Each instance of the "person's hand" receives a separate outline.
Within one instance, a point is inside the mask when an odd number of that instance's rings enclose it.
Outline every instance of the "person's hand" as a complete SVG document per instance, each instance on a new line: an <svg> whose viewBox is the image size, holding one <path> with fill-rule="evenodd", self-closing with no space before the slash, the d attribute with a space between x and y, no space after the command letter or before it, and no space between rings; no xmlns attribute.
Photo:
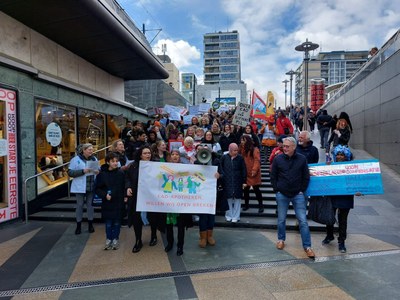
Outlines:
<svg viewBox="0 0 400 300"><path fill-rule="evenodd" d="M127 196L129 196L129 197L133 195L132 193L132 189L130 188L128 188L127 191Z"/></svg>
<svg viewBox="0 0 400 300"><path fill-rule="evenodd" d="M124 197L124 201L125 203L129 200L128 199L127 197Z"/></svg>
<svg viewBox="0 0 400 300"><path fill-rule="evenodd" d="M99 170L95 170L92 172L96 175L98 175L100 171Z"/></svg>
<svg viewBox="0 0 400 300"><path fill-rule="evenodd" d="M243 189L247 187L247 184L245 182L242 186Z"/></svg>
<svg viewBox="0 0 400 300"><path fill-rule="evenodd" d="M216 179L219 179L220 177L220 175L217 171L214 176L215 176Z"/></svg>
<svg viewBox="0 0 400 300"><path fill-rule="evenodd" d="M357 192L356 191L355 196L361 196L364 195L360 192Z"/></svg>

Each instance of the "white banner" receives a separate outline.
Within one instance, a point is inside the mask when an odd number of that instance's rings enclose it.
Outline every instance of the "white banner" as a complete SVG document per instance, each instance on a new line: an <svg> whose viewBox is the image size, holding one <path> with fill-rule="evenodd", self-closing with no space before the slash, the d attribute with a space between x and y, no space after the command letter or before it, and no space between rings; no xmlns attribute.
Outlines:
<svg viewBox="0 0 400 300"><path fill-rule="evenodd" d="M216 202L216 181L215 174L217 171L217 166L210 166L187 164L164 163L154 162L140 161L139 170L138 196L137 205L137 211L159 212L182 213L211 214L215 214Z"/></svg>

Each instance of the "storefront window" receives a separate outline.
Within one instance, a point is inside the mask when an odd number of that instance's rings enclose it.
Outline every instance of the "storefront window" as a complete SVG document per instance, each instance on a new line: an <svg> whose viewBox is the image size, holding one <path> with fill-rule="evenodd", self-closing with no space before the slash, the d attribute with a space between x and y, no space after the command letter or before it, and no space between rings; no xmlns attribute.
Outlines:
<svg viewBox="0 0 400 300"><path fill-rule="evenodd" d="M106 118L105 114L98 113L96 112L83 109L79 109L78 115L79 121L78 119L79 129L78 127L79 142L80 144L87 143L91 143L93 146L95 152L106 147L105 126L105 122ZM100 161L105 158L106 151L101 151L95 154Z"/></svg>
<svg viewBox="0 0 400 300"><path fill-rule="evenodd" d="M70 161L71 157L75 154L76 142L75 132L76 128L75 108L67 105L39 100L36 103L36 139L37 171L40 173L56 166L60 167L52 171L47 172L38 178L38 192L39 194L67 181L67 168L60 165Z"/></svg>
<svg viewBox="0 0 400 300"><path fill-rule="evenodd" d="M124 117L120 116L112 116L108 115L107 118L107 144L108 146L112 144L116 140L120 139L120 135L122 130L126 123L126 119Z"/></svg>

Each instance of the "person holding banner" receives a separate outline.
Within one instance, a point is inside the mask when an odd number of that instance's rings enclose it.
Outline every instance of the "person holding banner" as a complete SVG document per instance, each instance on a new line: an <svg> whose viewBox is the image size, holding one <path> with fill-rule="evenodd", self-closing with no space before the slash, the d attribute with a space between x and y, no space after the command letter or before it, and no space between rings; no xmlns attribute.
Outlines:
<svg viewBox="0 0 400 300"><path fill-rule="evenodd" d="M235 223L240 220L241 200L243 196L243 189L247 186L246 182L247 178L247 173L245 161L241 155L239 155L239 149L237 143L231 143L229 146L229 152L222 156L219 167L218 172L220 176L224 192L224 196L226 197L228 203L229 209L226 211L225 216L226 221Z"/></svg>
<svg viewBox="0 0 400 300"><path fill-rule="evenodd" d="M141 212L136 211L137 201L137 197L139 174L139 163L141 160L146 161L150 161L152 158L152 154L151 150L149 146L145 145L138 149L136 153L135 161L130 164L128 169L126 172L125 183L125 187L127 192L128 200L128 225L129 227L133 226L135 233L136 241L134 246L131 252L135 253L139 252L143 246L142 239L142 231L143 223L141 217ZM149 219L151 227L151 237L150 246L154 246L157 244L156 227L153 219L151 219L149 214Z"/></svg>
<svg viewBox="0 0 400 300"><path fill-rule="evenodd" d="M330 197L332 202L332 206L336 213L337 210L337 217L339 228L338 244L338 248L341 253L346 253L345 241L347 236L347 222L349 211L354 208L354 195L335 195ZM350 150L347 146L337 145L333 150L333 158L334 162L340 162L349 161L353 160L353 156ZM326 229L327 235L322 242L323 245L327 245L334 240L334 225L326 225ZM360 193L356 193L356 196L360 196Z"/></svg>
<svg viewBox="0 0 400 300"><path fill-rule="evenodd" d="M311 239L309 227L307 221L306 212L307 200L304 194L310 182L310 174L306 159L303 155L296 153L296 140L292 137L283 138L283 154L277 156L274 160L271 173L271 181L273 188L276 193L276 198L278 209L278 241L276 245L277 249L281 250L285 247L286 231L286 221L287 213L290 202L292 202L299 225L303 248L309 258L314 258L315 255L311 247Z"/></svg>
<svg viewBox="0 0 400 300"><path fill-rule="evenodd" d="M200 237L199 242L199 247L204 249L207 245L214 246L216 243L213 237L213 230L215 222L215 214L199 214L199 233ZM220 162L217 157L216 152L212 150L212 145L202 143L196 146L196 152L197 152L195 164L202 165L207 165L218 166ZM203 158L202 153L207 153L206 159ZM218 180L219 176L218 173L214 175ZM209 130L208 133L212 133Z"/></svg>
<svg viewBox="0 0 400 300"><path fill-rule="evenodd" d="M183 249L185 233L185 229L193 227L193 222L191 214L173 213L166 213L166 233L167 245L164 249L166 253L173 249L174 237L173 228L175 224L178 229L178 233L177 250L176 254L179 256L183 255ZM180 152L178 148L173 148L170 154L170 158L168 162L175 163L181 163Z"/></svg>

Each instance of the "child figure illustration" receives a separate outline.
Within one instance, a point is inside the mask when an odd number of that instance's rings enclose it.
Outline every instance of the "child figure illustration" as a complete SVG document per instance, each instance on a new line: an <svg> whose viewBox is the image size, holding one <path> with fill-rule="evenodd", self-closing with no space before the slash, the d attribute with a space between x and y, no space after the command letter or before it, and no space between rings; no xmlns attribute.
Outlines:
<svg viewBox="0 0 400 300"><path fill-rule="evenodd" d="M166 174L163 174L163 176L164 182L162 186L164 193L172 193L173 189L178 189L175 182L174 181L174 177L175 176L171 175L166 176Z"/></svg>
<svg viewBox="0 0 400 300"><path fill-rule="evenodd" d="M183 192L184 182L183 183L183 179L182 177L178 179L178 190L179 192Z"/></svg>
<svg viewBox="0 0 400 300"><path fill-rule="evenodd" d="M187 185L188 191L189 189L189 194L196 194L197 192L196 193L196 188L202 184L194 181L193 181L191 177L189 176L187 180L188 184Z"/></svg>

